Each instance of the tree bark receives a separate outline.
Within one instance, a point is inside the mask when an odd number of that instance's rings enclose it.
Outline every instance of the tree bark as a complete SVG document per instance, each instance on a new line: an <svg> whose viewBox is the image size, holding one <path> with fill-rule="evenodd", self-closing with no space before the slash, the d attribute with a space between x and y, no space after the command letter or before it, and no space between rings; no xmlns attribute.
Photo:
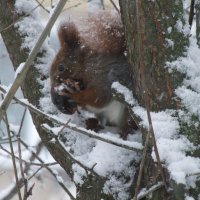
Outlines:
<svg viewBox="0 0 200 200"><path fill-rule="evenodd" d="M197 42L200 48L200 3L198 0L196 3L195 9L196 7L196 34Z"/></svg>
<svg viewBox="0 0 200 200"><path fill-rule="evenodd" d="M175 1L172 0L168 1L141 1L142 7L142 12L140 18L143 16L144 20L144 24L142 24L143 30L139 30L144 32L143 37L143 61L145 65L145 81L147 86L147 92L150 98L150 110L155 111L162 110L166 108L171 108L175 109L179 108L179 102L173 99L174 95L174 89L180 84L183 79L182 75L176 72L169 74L165 66L166 61L171 61L176 60L177 57L183 55L184 51L188 44L188 38L175 27L178 20L180 20L184 25L182 1ZM122 18L124 25L127 44L128 57L130 62L134 88L133 89L134 94L138 101L143 106L145 106L143 92L141 76L142 72L139 63L138 44L138 36L136 10L135 1L127 0L124 1L120 0L120 3Z"/></svg>
<svg viewBox="0 0 200 200"><path fill-rule="evenodd" d="M176 60L179 56L183 56L185 51L189 44L188 35L185 35L178 27L178 22L184 26L185 22L183 16L183 9L182 0L175 1L171 0L167 1L149 1L141 0L141 9L139 13L137 12L136 7L137 1L127 0L119 0L122 18L124 26L128 56L133 82L133 92L134 96L138 101L140 105L147 108L145 100L148 97L150 111L159 111L168 109L172 109L176 110L180 108L180 103L178 98L175 98L174 89L181 85L184 77L183 75L176 71L169 73L166 67L166 62L170 62ZM151 185L155 184L156 181L161 180L158 175L159 170L151 158L151 148L150 148L146 158L141 187L148 187ZM173 192L167 195L166 192L163 188L153 193L152 199L157 200L161 199L172 200L177 200L184 199L184 186L175 184L174 182L167 182L173 188ZM169 181L169 176L166 170L165 175ZM142 46L138 43L142 40ZM141 66L143 63L144 71ZM144 92L148 95L145 97ZM145 79L141 79L143 75Z"/></svg>
<svg viewBox="0 0 200 200"><path fill-rule="evenodd" d="M143 62L145 69L145 83L150 102L150 111L158 111L170 108L177 110L180 108L179 103L179 99L175 98L174 89L181 85L184 76L176 71L169 73L165 67L167 62L175 61L179 56L183 56L189 43L188 36L185 32L178 27L178 23L184 27L185 23L182 1L141 1L142 11L139 17L144 19L140 30L137 29L136 5L136 1L126 0L120 0L120 5L127 43L128 56L134 84L133 92L139 103L145 107L145 100L143 95L143 91L141 75L142 73L141 62ZM170 180L166 170L165 174L168 179L168 184L173 190L171 193L166 195L164 190L161 189L153 193L152 199L157 200L161 199L176 200L184 199L187 192L185 186L181 184L176 184L174 181ZM199 124L199 119L193 115L190 120L191 124L186 124L179 118L180 128L180 133L187 137L193 144L198 145L199 143L199 133L200 127L195 127L194 124L198 122ZM152 180L156 175L157 168L151 158L151 149L147 158L143 176L142 186L148 186L149 184L153 184ZM200 37L200 9L199 2L196 3L197 31L197 40L199 45ZM189 194L196 199L198 198L200 181L196 181L197 186L194 188L189 190ZM138 38L138 34L142 35L143 44L142 49L143 54L142 61L139 58L138 47L139 49ZM199 157L200 153L197 147L197 150L189 153L195 157ZM188 109L183 108L184 111Z"/></svg>

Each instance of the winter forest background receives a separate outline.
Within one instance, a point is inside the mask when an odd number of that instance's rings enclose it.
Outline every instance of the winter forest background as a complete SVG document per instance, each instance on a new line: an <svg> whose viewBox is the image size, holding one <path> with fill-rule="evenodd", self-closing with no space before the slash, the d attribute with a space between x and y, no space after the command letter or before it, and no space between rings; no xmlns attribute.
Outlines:
<svg viewBox="0 0 200 200"><path fill-rule="evenodd" d="M43 44L38 55L30 69L22 86L24 97L20 88L9 106L0 125L0 199L38 199L117 200L148 199L159 200L163 199L174 200L200 200L200 156L199 152L200 118L200 51L198 46L200 37L200 1L187 0L165 1L118 1L110 1L92 0L90 1L67 1L65 6ZM131 91L116 81L112 86L114 92L129 108L139 128L133 135L129 135L126 140L122 140L115 130L108 127L98 133L86 130L82 120L95 114L82 110L81 114L66 115L58 111L51 101L50 92L49 67L59 47L59 42L57 36L57 28L62 20L73 20L81 30L85 31L84 18L88 16L90 17L105 10L114 16L121 17L124 25L127 45L126 55L129 60L134 79L135 90ZM0 106L12 84L20 75L27 59L50 18L55 11L59 1L16 0L11 3L0 2L0 54ZM9 19L9 12L13 14L13 10L17 13ZM109 26L110 21L105 21L105 26ZM12 140L14 153L10 146ZM142 75L142 66L146 69ZM13 49L12 44L16 45ZM144 80L145 84L141 84Z"/></svg>

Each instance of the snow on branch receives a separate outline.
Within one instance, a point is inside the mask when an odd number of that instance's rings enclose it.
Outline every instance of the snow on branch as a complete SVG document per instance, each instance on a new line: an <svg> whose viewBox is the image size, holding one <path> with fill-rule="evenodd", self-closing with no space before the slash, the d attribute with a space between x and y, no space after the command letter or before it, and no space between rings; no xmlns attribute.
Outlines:
<svg viewBox="0 0 200 200"><path fill-rule="evenodd" d="M147 190L145 189L141 191L140 192L137 197L138 200L142 199L147 196L151 194L155 191L164 186L164 183L162 182L158 182L157 184L152 186L152 187Z"/></svg>
<svg viewBox="0 0 200 200"><path fill-rule="evenodd" d="M57 18L61 12L67 0L60 0L53 14L48 22L48 23L40 36L36 44L30 53L28 58L27 58L26 62L21 70L21 71L17 76L8 92L5 97L0 106L0 121L2 120L3 116L7 109L15 94L17 90L20 86L25 78L27 73L28 72L30 67L41 47L46 38L50 31Z"/></svg>
<svg viewBox="0 0 200 200"><path fill-rule="evenodd" d="M35 113L42 116L51 121L57 124L64 126L68 129L72 130L87 136L104 142L120 147L128 150L137 151L142 151L143 147L141 143L135 142L125 141L121 139L115 138L101 134L101 136L95 132L81 127L78 127L74 124L70 123L66 124L66 122L57 117L47 114L38 109L37 108L26 101L18 99L16 97L12 98L18 103L28 108ZM5 93L7 92L0 86L0 90Z"/></svg>
<svg viewBox="0 0 200 200"><path fill-rule="evenodd" d="M63 151L67 154L74 163L76 163L88 172L92 173L98 177L100 176L100 175L96 173L93 169L95 165L91 168L88 167L83 164L78 160L73 157L74 156L70 154L66 149L65 144L64 146L56 136L55 138L52 139L54 139L63 147ZM53 131L51 130L51 126L50 128L47 124L43 124L42 127L45 131L50 133L50 134L54 135ZM52 141L51 139L50 143Z"/></svg>

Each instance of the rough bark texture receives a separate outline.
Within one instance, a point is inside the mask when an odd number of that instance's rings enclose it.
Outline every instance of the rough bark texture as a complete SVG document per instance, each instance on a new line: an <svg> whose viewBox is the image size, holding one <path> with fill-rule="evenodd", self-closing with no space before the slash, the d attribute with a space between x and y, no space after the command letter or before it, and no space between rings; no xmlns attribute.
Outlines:
<svg viewBox="0 0 200 200"><path fill-rule="evenodd" d="M196 35L198 44L200 47L200 2L198 1L197 0L196 7Z"/></svg>
<svg viewBox="0 0 200 200"><path fill-rule="evenodd" d="M142 81L142 73L144 73L145 79L145 83L149 99L151 111L158 111L168 109L173 109L177 110L179 107L179 100L175 98L174 89L181 84L184 77L179 73L175 71L169 73L165 67L167 61L175 61L178 57L183 55L188 45L188 36L181 31L178 25L182 24L184 26L185 22L183 18L183 9L182 0L172 1L174 0L164 1L149 1L141 0L141 11L139 14L140 22L140 30L137 30L136 3L138 1L130 0L119 0L121 11L123 24L124 24L128 55L133 82L133 89L134 97L138 100L139 104L145 107L145 96L143 93L144 90ZM142 187L147 187L154 184L159 180L161 180L158 172L158 168L151 158L151 147L145 163L145 167L142 180ZM161 189L153 193L152 199L157 200L163 199L170 200L179 200L184 199L184 188L182 185L178 185L173 182L167 183L174 189L170 194L166 194L165 190ZM139 53L139 37L142 37L142 50L143 56L141 61ZM145 67L144 72L142 72L141 63L142 62ZM168 179L169 175L165 171L166 178Z"/></svg>
<svg viewBox="0 0 200 200"><path fill-rule="evenodd" d="M178 108L178 102L172 99L174 96L174 89L181 83L182 77L179 73L173 73L169 74L166 68L164 68L166 61L172 61L183 54L185 48L189 40L175 27L179 19L184 25L184 21L182 18L183 10L182 5L182 1L171 1L142 1L142 14L144 17L144 24L142 25L144 30L143 43L143 59L145 66L145 78L149 96L150 96L150 106L152 111L161 110L164 108ZM132 73L134 86L133 91L140 104L144 106L144 100L141 76L141 70L139 66L138 43L138 37L135 1L129 0L121 1L120 2L123 23L124 23L127 45L128 54ZM170 43L170 39L174 44Z"/></svg>

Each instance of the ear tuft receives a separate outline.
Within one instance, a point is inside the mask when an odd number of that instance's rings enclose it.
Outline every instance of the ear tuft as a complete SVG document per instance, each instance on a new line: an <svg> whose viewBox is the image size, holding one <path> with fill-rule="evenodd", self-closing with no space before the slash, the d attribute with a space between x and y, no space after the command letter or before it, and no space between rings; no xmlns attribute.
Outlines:
<svg viewBox="0 0 200 200"><path fill-rule="evenodd" d="M74 23L70 22L66 23L65 23L60 26L58 33L61 46L64 47L62 46L66 47L66 46L72 50L73 50L79 46L80 42L80 40L79 33Z"/></svg>

